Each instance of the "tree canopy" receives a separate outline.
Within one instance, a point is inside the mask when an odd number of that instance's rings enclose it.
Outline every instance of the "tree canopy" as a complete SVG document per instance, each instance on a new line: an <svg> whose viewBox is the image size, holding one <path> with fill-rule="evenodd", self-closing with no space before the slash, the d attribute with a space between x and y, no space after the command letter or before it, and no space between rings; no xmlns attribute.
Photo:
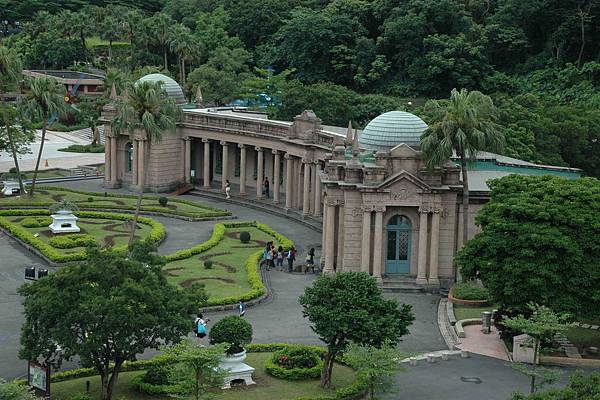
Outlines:
<svg viewBox="0 0 600 400"><path fill-rule="evenodd" d="M493 302L511 313L527 313L526 304L531 301L546 306L557 312L568 312L576 316L587 316L600 315L598 307L600 299L600 262L596 256L600 250L600 181L594 178L584 178L573 180L552 176L529 176L512 175L489 182L492 198L483 207L475 220L482 230L456 255L456 261L464 277L471 278L478 276L489 290Z"/></svg>

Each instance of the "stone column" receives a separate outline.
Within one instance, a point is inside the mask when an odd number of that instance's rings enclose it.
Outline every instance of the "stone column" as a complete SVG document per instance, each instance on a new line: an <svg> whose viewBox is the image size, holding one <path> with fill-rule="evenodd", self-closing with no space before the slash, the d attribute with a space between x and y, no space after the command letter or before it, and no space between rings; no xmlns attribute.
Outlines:
<svg viewBox="0 0 600 400"><path fill-rule="evenodd" d="M324 269L326 255L327 253L327 245L326 247L327 242L326 235L327 231L326 227L327 219L327 213L326 198L325 200L325 205L323 213L322 237L321 256L321 267Z"/></svg>
<svg viewBox="0 0 600 400"><path fill-rule="evenodd" d="M138 148L139 155L138 153L138 186L140 187L140 191L144 192L143 191L146 184L145 177L149 175L145 171L146 166L145 161L147 155L146 152L146 140L142 139L138 141L139 150Z"/></svg>
<svg viewBox="0 0 600 400"><path fill-rule="evenodd" d="M382 273L383 255L382 251L383 247L383 213L385 212L385 208L376 208L375 211L374 241L373 264L373 276L378 282L382 282Z"/></svg>
<svg viewBox="0 0 600 400"><path fill-rule="evenodd" d="M310 187L309 200L310 198L309 212L314 215L315 205L315 192L316 170L316 163L312 162L309 169L310 171Z"/></svg>
<svg viewBox="0 0 600 400"><path fill-rule="evenodd" d="M240 195L246 195L246 146L243 144L237 144L240 149Z"/></svg>
<svg viewBox="0 0 600 400"><path fill-rule="evenodd" d="M228 143L224 141L221 141L220 143L222 147L222 191L225 191L226 184L226 180L229 178L228 169L229 165L228 158L229 150Z"/></svg>
<svg viewBox="0 0 600 400"><path fill-rule="evenodd" d="M202 139L202 141L204 145L204 158L203 163L204 161L203 170L203 187L206 188L210 188L210 143L209 139Z"/></svg>
<svg viewBox="0 0 600 400"><path fill-rule="evenodd" d="M191 175L190 177L191 171L191 138L185 136L184 141L185 146L184 153L184 175L185 183L189 184L191 181Z"/></svg>
<svg viewBox="0 0 600 400"><path fill-rule="evenodd" d="M372 207L363 207L362 237L361 252L361 271L368 273L370 272L370 255L371 233L371 217Z"/></svg>
<svg viewBox="0 0 600 400"><path fill-rule="evenodd" d="M298 208L298 195L297 197L298 190L298 186L297 182L299 177L298 162L298 160L295 156L292 160L292 186L290 196L291 194L292 200L292 208Z"/></svg>
<svg viewBox="0 0 600 400"><path fill-rule="evenodd" d="M430 256L430 265L429 278L428 283L431 285L439 285L438 269L439 241L440 210L436 208L433 211L432 218L431 233Z"/></svg>
<svg viewBox="0 0 600 400"><path fill-rule="evenodd" d="M302 160L297 158L296 163L297 172L296 187L296 206L298 210L302 209L303 205L303 181Z"/></svg>
<svg viewBox="0 0 600 400"><path fill-rule="evenodd" d="M335 216L336 212L335 201L328 200L326 204L327 209L326 211L325 232L326 243L325 247L326 251L325 258L325 263L323 273L333 273L334 254L335 250L334 245L335 223Z"/></svg>
<svg viewBox="0 0 600 400"><path fill-rule="evenodd" d="M262 188L264 177L264 163L263 165L264 153L263 148L259 147L256 147L257 155L257 171L256 190L256 194L258 199L263 199L263 194Z"/></svg>
<svg viewBox="0 0 600 400"><path fill-rule="evenodd" d="M342 271L343 267L344 243L345 242L344 237L344 229L345 213L344 202L340 200L338 208L338 225L337 248L337 254L336 271Z"/></svg>
<svg viewBox="0 0 600 400"><path fill-rule="evenodd" d="M106 136L105 139L105 175L104 179L107 184L111 182L112 181L111 176L111 143L112 141L110 136Z"/></svg>
<svg viewBox="0 0 600 400"><path fill-rule="evenodd" d="M286 161L286 174L285 185L286 189L285 208L288 209L292 208L292 202L293 196L292 192L293 174L293 160L292 156L287 152L284 157ZM324 241L323 244L324 247Z"/></svg>
<svg viewBox="0 0 600 400"><path fill-rule="evenodd" d="M110 148L111 156L110 155L111 161L110 165L111 169L110 175L111 177L111 184L115 185L117 182L118 173L117 170L118 165L117 152L117 138L113 136L109 138L111 142Z"/></svg>
<svg viewBox="0 0 600 400"><path fill-rule="evenodd" d="M281 159L280 161L281 156L280 152L276 150L271 151L274 155L274 176L272 184L273 188L273 200L276 205L280 202L280 182L281 176L280 178Z"/></svg>
<svg viewBox="0 0 600 400"><path fill-rule="evenodd" d="M310 174L310 167L311 163L307 160L302 160L303 167L304 171L303 181L302 214L305 216L309 214L310 200L310 194L309 189L311 172Z"/></svg>
<svg viewBox="0 0 600 400"><path fill-rule="evenodd" d="M314 203L313 216L321 216L321 190L320 171L321 169L319 161L315 161L314 170L315 168L314 181L314 199L315 197Z"/></svg>
<svg viewBox="0 0 600 400"><path fill-rule="evenodd" d="M427 243L428 231L427 233L428 215L426 210L420 210L419 238L418 255L418 269L416 283L419 284L427 284L426 274L427 264Z"/></svg>
<svg viewBox="0 0 600 400"><path fill-rule="evenodd" d="M139 141L136 139L134 139L132 148L133 152L132 171L132 179L131 186L134 187L138 186L139 182L139 172L138 168L139 150Z"/></svg>

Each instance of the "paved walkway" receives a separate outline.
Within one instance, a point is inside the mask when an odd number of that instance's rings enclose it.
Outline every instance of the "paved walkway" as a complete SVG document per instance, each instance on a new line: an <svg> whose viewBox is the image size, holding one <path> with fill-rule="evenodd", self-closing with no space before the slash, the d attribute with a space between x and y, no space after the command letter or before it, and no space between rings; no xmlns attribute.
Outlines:
<svg viewBox="0 0 600 400"><path fill-rule="evenodd" d="M460 343L456 346L462 350L466 350L470 352L495 358L502 360L508 361L508 357L498 331L494 326L490 334L484 334L481 330L481 325L466 325L464 329L466 337L460 339Z"/></svg>

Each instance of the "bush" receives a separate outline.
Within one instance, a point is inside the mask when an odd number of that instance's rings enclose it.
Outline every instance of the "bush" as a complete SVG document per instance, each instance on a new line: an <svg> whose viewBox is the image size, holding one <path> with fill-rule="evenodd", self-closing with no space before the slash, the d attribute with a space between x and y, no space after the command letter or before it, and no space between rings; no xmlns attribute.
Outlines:
<svg viewBox="0 0 600 400"><path fill-rule="evenodd" d="M159 197L158 201L160 205L160 206L164 207L166 206L168 202L168 198L164 196L160 196L162 197Z"/></svg>
<svg viewBox="0 0 600 400"><path fill-rule="evenodd" d="M69 146L65 148L58 149L58 151L64 152L85 153L104 153L105 149L104 145L94 145L94 146L90 144L86 145L78 145L74 144ZM74 130L70 126L68 130Z"/></svg>
<svg viewBox="0 0 600 400"><path fill-rule="evenodd" d="M151 366L143 376L143 382L155 385L165 385L171 383L170 379L170 370L169 366L165 365L157 365L155 366Z"/></svg>
<svg viewBox="0 0 600 400"><path fill-rule="evenodd" d="M42 216L44 217L27 217L22 220L21 223L22 226L28 228L34 228L45 227L49 226L52 222L52 218L50 217Z"/></svg>
<svg viewBox="0 0 600 400"><path fill-rule="evenodd" d="M235 354L243 351L244 346L250 343L252 339L252 327L250 323L238 316L228 316L214 324L209 333L210 344L228 343L230 345L226 352L229 354Z"/></svg>
<svg viewBox="0 0 600 400"><path fill-rule="evenodd" d="M78 206L74 203L66 200L63 200L63 201L53 204L49 209L51 213L55 213L62 210L66 210L68 211L75 212L79 210Z"/></svg>
<svg viewBox="0 0 600 400"><path fill-rule="evenodd" d="M240 232L239 238L242 243L249 243L249 242L251 238L250 233L246 231L242 231L244 232Z"/></svg>
<svg viewBox="0 0 600 400"><path fill-rule="evenodd" d="M452 294L455 298L465 300L487 300L489 296L489 293L487 289L483 287L472 281L465 282L457 283L452 287Z"/></svg>
<svg viewBox="0 0 600 400"><path fill-rule="evenodd" d="M69 400L92 400L92 397L89 395L85 393L77 393L69 398Z"/></svg>
<svg viewBox="0 0 600 400"><path fill-rule="evenodd" d="M324 353L322 349L316 349L306 346L291 346L275 352L271 358L266 361L265 366L266 372L275 377L288 380L315 379L320 376L323 363L320 356Z"/></svg>
<svg viewBox="0 0 600 400"><path fill-rule="evenodd" d="M68 234L70 235L55 236L49 239L48 242L49 245L55 248L63 249L67 249L79 247L84 247L97 244L95 237L87 234Z"/></svg>
<svg viewBox="0 0 600 400"><path fill-rule="evenodd" d="M213 263L213 261L211 260L206 260L205 259L204 264L205 269L212 269Z"/></svg>
<svg viewBox="0 0 600 400"><path fill-rule="evenodd" d="M161 385L148 383L144 381L145 375L140 375L133 378L131 381L131 386L140 392L148 394L155 396L161 396L182 395L187 394L187 390L183 386L179 384L167 384Z"/></svg>
<svg viewBox="0 0 600 400"><path fill-rule="evenodd" d="M93 202L94 201L93 197L88 197L87 201L89 202Z"/></svg>

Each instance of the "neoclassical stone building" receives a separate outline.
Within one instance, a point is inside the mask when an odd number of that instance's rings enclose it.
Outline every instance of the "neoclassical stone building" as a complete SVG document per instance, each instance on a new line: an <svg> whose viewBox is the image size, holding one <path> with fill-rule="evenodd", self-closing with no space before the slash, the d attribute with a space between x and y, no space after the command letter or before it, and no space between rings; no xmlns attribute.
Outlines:
<svg viewBox="0 0 600 400"><path fill-rule="evenodd" d="M450 159L441 169L426 170L419 151L419 137L428 126L415 115L398 111L383 114L369 123L363 132L324 126L312 111L305 111L291 122L269 120L263 115L228 109L184 109L175 135L165 134L161 142L150 143L141 131L133 137L111 133L110 122L115 114L114 105L108 104L103 111L106 139L106 161L105 186L138 188L144 173L145 191L170 192L184 185L192 185L199 190L224 190L226 179L232 184L232 195L261 199L306 217L324 221L321 260L325 271L366 271L384 283L411 282L430 287L449 286L456 276L452 261L453 256L462 244L461 178L458 166ZM471 194L469 235L475 234L474 216L490 195L485 180L513 173L532 174L556 174L574 178L579 176L580 170L539 165L483 152L469 172ZM163 75L154 74L141 79L162 81L169 96L179 104L185 103L182 91L175 81ZM262 189L265 177L270 181L271 196L266 199Z"/></svg>

